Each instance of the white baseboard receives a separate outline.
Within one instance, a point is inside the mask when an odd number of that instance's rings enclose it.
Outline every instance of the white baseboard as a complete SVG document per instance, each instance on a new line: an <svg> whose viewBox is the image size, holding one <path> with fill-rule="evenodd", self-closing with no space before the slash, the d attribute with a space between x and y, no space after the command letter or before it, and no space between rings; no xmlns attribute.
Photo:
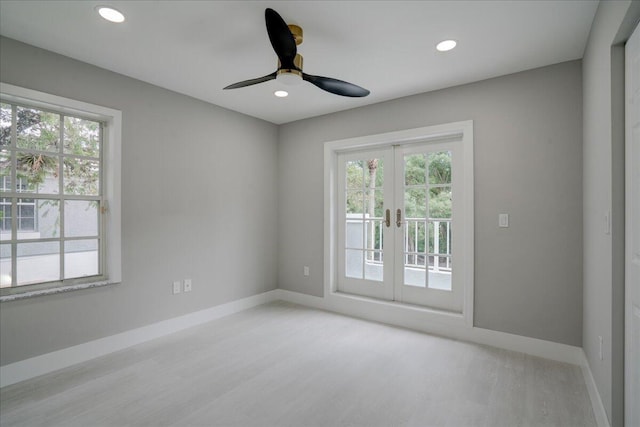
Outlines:
<svg viewBox="0 0 640 427"><path fill-rule="evenodd" d="M582 350L581 355L582 360L581 367L585 382L587 388L598 427L611 427L600 395L598 391L596 383L591 370L585 353Z"/></svg>
<svg viewBox="0 0 640 427"><path fill-rule="evenodd" d="M138 344L195 326L262 304L278 299L276 291L274 290L188 314L85 343L9 364L0 367L0 388L79 363L117 351Z"/></svg>
<svg viewBox="0 0 640 427"><path fill-rule="evenodd" d="M471 328L454 318L451 322L425 321L424 310L411 310L393 305L359 299L340 304L332 304L328 299L280 289L260 294L121 333L13 363L0 367L0 388L114 352L138 344L198 325L259 305L277 300L281 300L306 306L416 330L447 337L524 353L549 359L582 366L587 365L582 348L480 328ZM594 390L599 401L592 376L589 394ZM427 315L426 319L434 320ZM609 424L598 424L605 427Z"/></svg>
<svg viewBox="0 0 640 427"><path fill-rule="evenodd" d="M581 348L564 344L497 331L467 326L461 317L453 315L449 317L419 309L408 309L397 304L392 304L360 298L343 298L339 300L313 296L285 290L276 289L276 297L285 301L342 314L393 325L451 338L523 353L552 360L579 365L583 365L583 353Z"/></svg>

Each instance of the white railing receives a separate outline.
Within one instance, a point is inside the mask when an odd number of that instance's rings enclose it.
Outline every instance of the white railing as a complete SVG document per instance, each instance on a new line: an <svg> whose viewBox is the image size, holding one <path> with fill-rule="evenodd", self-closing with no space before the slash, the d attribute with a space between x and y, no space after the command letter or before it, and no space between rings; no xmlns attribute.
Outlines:
<svg viewBox="0 0 640 427"><path fill-rule="evenodd" d="M443 218L406 218L404 226L404 262L406 266L423 269L428 265L431 272L451 272L451 219ZM356 227L355 232L361 236L355 240L361 240L363 231L367 253L365 258L367 263L376 264L382 262L382 255L380 251L382 247L384 223L383 217L365 218L367 225L363 230L363 219L349 218L346 225ZM430 223L433 228L433 241L430 245L429 230ZM429 262L425 262L425 257L429 257Z"/></svg>
<svg viewBox="0 0 640 427"><path fill-rule="evenodd" d="M428 264L430 271L438 272L442 271L451 272L451 219L441 218L407 218L405 221L404 252L405 256L405 265L417 268L425 268L425 264ZM429 224L433 224L433 251L429 251ZM431 258L429 263L425 263L425 256ZM419 252L420 243L426 246Z"/></svg>

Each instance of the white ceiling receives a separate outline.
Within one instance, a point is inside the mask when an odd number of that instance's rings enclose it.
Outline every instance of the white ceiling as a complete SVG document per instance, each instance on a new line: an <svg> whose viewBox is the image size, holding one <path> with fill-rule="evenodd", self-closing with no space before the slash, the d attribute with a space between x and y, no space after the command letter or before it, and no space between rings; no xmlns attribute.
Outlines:
<svg viewBox="0 0 640 427"><path fill-rule="evenodd" d="M224 107L279 124L575 59L582 57L598 0L517 1L124 1L14 1L0 0L0 34ZM304 58L304 72L345 80L369 89L372 93L366 98L349 98L328 94L307 82L290 88L289 98L276 98L272 93L282 85L274 81L240 89L223 91L223 87L238 81L262 76L275 71L277 59L266 34L263 11L267 7L273 8L289 23L300 25L304 31L304 43L297 48ZM115 24L102 20L94 10L97 4L114 6L126 15L124 24ZM458 47L449 53L436 52L435 43L448 38L458 39Z"/></svg>

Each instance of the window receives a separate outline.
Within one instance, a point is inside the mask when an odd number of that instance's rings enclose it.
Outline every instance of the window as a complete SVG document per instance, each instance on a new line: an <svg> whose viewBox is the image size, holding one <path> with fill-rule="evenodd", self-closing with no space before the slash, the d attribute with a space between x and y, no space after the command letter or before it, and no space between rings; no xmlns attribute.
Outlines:
<svg viewBox="0 0 640 427"><path fill-rule="evenodd" d="M119 185L120 115L118 111L3 84L0 99L0 284L2 296L68 286L83 287L120 281L120 216Z"/></svg>

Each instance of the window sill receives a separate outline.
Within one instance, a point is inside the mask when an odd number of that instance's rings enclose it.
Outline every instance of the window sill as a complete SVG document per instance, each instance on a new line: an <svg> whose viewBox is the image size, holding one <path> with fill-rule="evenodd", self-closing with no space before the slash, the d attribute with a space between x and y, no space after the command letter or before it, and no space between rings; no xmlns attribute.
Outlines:
<svg viewBox="0 0 640 427"><path fill-rule="evenodd" d="M48 295L70 292L80 290L100 287L117 284L120 282L104 281L100 281L96 282L93 282L81 284L64 286L60 287L38 290L0 296L0 303L1 303Z"/></svg>

